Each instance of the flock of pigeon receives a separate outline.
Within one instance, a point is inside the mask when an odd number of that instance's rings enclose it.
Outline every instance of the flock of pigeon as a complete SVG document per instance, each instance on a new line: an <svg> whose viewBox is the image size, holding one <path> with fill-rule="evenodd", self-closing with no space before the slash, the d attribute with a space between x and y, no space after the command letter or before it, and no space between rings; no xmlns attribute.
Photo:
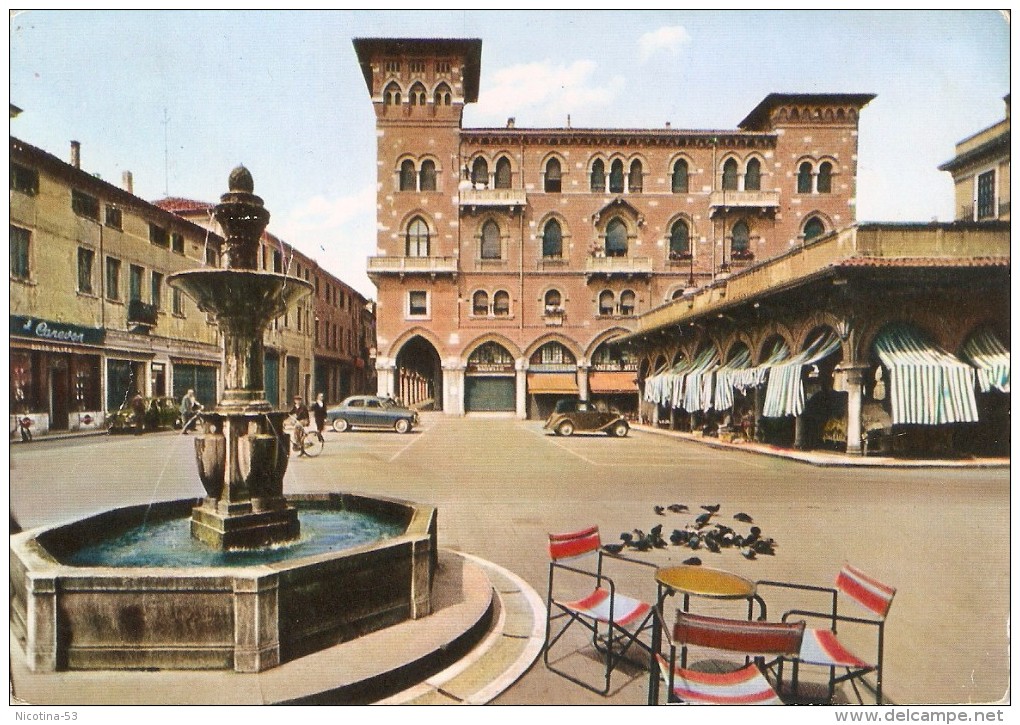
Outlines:
<svg viewBox="0 0 1020 725"><path fill-rule="evenodd" d="M603 544L604 550L612 554L619 554L625 549L641 552L666 548L671 545L685 547L695 551L705 550L712 553L719 553L724 549L736 549L746 558L752 560L759 555L775 555L775 539L763 537L761 530L750 515L742 512L733 515L732 519L745 524L752 524L745 536L724 523L711 523L722 507L718 504L700 506L704 512L697 515L693 521L682 528L675 528L666 540L663 534L663 524L657 524L646 533L640 529L621 533L621 543ZM655 505L654 512L658 515L691 513L687 505L675 503L666 507ZM700 557L693 556L681 562L690 565L701 565Z"/></svg>

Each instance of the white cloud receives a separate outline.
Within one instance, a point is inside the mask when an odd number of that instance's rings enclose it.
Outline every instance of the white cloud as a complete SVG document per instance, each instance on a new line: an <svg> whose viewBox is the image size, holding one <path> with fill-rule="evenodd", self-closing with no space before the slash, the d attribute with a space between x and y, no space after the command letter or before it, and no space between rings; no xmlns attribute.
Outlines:
<svg viewBox="0 0 1020 725"><path fill-rule="evenodd" d="M612 104L625 86L623 76L617 75L605 81L595 77L596 62L588 60L577 60L567 66L546 61L517 65L496 71L487 81L474 110L475 119L483 123L503 122L512 115L527 126L563 126L568 113L578 114L592 108L606 107Z"/></svg>
<svg viewBox="0 0 1020 725"><path fill-rule="evenodd" d="M367 257L375 255L377 243L376 224L376 190L374 182L350 195L330 198L320 195L312 197L292 208L274 215L269 231L318 262L320 266L369 298L376 298L375 287L367 277Z"/></svg>
<svg viewBox="0 0 1020 725"><path fill-rule="evenodd" d="M664 26L654 31L644 34L638 39L639 53L642 62L647 62L657 51L666 51L673 55L677 55L681 47L690 41L690 35L683 26Z"/></svg>

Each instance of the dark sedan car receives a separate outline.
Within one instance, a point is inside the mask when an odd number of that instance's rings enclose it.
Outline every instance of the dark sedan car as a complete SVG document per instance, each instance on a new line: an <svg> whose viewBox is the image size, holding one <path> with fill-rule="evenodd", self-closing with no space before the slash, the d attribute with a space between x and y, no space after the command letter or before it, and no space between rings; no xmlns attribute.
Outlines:
<svg viewBox="0 0 1020 725"><path fill-rule="evenodd" d="M552 430L556 435L569 436L578 431L605 432L612 436L623 437L629 433L629 425L625 418L618 413L597 409L590 402L571 399L564 399L557 402L553 412L545 423L544 428Z"/></svg>
<svg viewBox="0 0 1020 725"><path fill-rule="evenodd" d="M327 409L327 420L336 432L340 433L352 428L392 429L399 433L406 433L419 423L417 412L401 406L389 398L362 395L348 397L338 405Z"/></svg>

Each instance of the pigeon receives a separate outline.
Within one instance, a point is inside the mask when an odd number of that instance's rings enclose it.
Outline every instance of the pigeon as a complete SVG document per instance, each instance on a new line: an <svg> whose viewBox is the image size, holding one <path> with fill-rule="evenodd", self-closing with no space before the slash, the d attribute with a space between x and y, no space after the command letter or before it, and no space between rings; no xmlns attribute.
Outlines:
<svg viewBox="0 0 1020 725"><path fill-rule="evenodd" d="M625 542L628 543L632 542L634 536L629 532L624 532L620 534L620 539Z"/></svg>
<svg viewBox="0 0 1020 725"><path fill-rule="evenodd" d="M670 536L670 542L675 545L678 545L685 542L689 537L690 533L679 529L674 529Z"/></svg>
<svg viewBox="0 0 1020 725"><path fill-rule="evenodd" d="M686 512L689 510L687 506L683 504L678 503L674 503L668 507L669 512L678 513Z"/></svg>
<svg viewBox="0 0 1020 725"><path fill-rule="evenodd" d="M665 507L658 505L656 505L652 508L654 508L654 512L658 515L664 515L665 511Z"/></svg>
<svg viewBox="0 0 1020 725"><path fill-rule="evenodd" d="M752 550L759 554L768 555L775 555L774 547L775 543L773 539L769 538L770 539L760 539L751 546Z"/></svg>
<svg viewBox="0 0 1020 725"><path fill-rule="evenodd" d="M660 524L651 529L648 537L651 544L657 548L664 548L668 545L662 536L661 532L662 530L662 525Z"/></svg>
<svg viewBox="0 0 1020 725"><path fill-rule="evenodd" d="M713 514L711 513L700 514L697 518L696 516L695 522L698 528L706 526L711 518Z"/></svg>
<svg viewBox="0 0 1020 725"><path fill-rule="evenodd" d="M719 553L721 549L719 544L714 536L709 535L705 537L704 543L707 548L714 553Z"/></svg>
<svg viewBox="0 0 1020 725"><path fill-rule="evenodd" d="M718 512L721 506L719 503L714 505L702 505L701 508L706 511L713 514Z"/></svg>
<svg viewBox="0 0 1020 725"><path fill-rule="evenodd" d="M611 554L619 554L623 550L624 546L623 544L604 544L602 548L607 552Z"/></svg>
<svg viewBox="0 0 1020 725"><path fill-rule="evenodd" d="M694 534L690 536L687 542L688 546L693 550L697 550L700 546L701 542L701 538L698 534Z"/></svg>
<svg viewBox="0 0 1020 725"><path fill-rule="evenodd" d="M755 552L752 548L745 547L741 549L741 553L746 559L752 560L756 558Z"/></svg>
<svg viewBox="0 0 1020 725"><path fill-rule="evenodd" d="M743 542L745 546L749 546L760 538L761 530L758 526L752 526L750 529L750 534L746 537L744 537Z"/></svg>
<svg viewBox="0 0 1020 725"><path fill-rule="evenodd" d="M753 523L752 517L745 513L741 512L734 515L733 518L744 523Z"/></svg>
<svg viewBox="0 0 1020 725"><path fill-rule="evenodd" d="M697 557L691 557L686 559L682 562L684 565L688 565L695 566L701 565L701 560Z"/></svg>
<svg viewBox="0 0 1020 725"><path fill-rule="evenodd" d="M644 537L637 541L635 545L638 551L644 552L650 550L652 547L652 543L648 537Z"/></svg>

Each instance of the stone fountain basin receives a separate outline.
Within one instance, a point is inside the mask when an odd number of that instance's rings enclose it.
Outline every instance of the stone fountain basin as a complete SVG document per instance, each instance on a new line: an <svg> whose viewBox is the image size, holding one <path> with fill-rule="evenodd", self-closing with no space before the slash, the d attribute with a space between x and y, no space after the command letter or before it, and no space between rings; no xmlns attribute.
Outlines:
<svg viewBox="0 0 1020 725"><path fill-rule="evenodd" d="M76 548L148 521L188 517L201 499L187 499L115 509L71 523L31 530L11 537L9 576L12 596L11 628L32 671L107 669L232 669L239 672L258 672L408 619L418 619L431 613L431 592L437 561L437 509L395 499L332 493L287 496L297 509L356 510L403 524L403 534L349 549L253 566L196 568L78 567L61 563L60 558Z"/></svg>

